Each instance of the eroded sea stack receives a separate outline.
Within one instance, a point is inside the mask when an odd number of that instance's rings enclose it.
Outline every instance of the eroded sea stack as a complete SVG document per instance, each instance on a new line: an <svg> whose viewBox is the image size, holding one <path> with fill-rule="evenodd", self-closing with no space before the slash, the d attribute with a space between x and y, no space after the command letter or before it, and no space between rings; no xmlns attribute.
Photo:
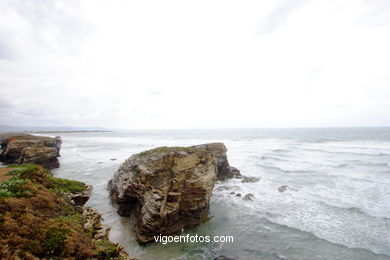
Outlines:
<svg viewBox="0 0 390 260"><path fill-rule="evenodd" d="M59 163L58 158L61 145L62 142L60 137L53 138L49 137L38 136L28 135L8 135L8 136L0 138L1 145L0 154L0 161L6 164L21 164L32 163L41 165L48 169L59 168Z"/></svg>
<svg viewBox="0 0 390 260"><path fill-rule="evenodd" d="M194 227L207 219L210 199L214 185L217 179L221 180L239 175L239 171L230 166L226 154L227 149L223 143L211 143L189 147L164 147L158 148L133 155L123 163L108 185L112 202L118 209L119 214L131 217L135 226L138 242L143 243L152 242L158 234L168 235L178 233L184 228Z"/></svg>

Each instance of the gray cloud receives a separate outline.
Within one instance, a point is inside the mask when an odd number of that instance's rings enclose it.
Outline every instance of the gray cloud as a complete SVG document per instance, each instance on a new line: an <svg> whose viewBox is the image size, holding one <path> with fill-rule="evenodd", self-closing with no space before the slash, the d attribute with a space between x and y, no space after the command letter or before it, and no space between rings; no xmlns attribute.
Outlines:
<svg viewBox="0 0 390 260"><path fill-rule="evenodd" d="M324 71L324 67L320 66L315 66L317 67L314 67L306 71L306 75L309 80L313 80L319 78L320 74Z"/></svg>
<svg viewBox="0 0 390 260"><path fill-rule="evenodd" d="M83 18L81 2L72 0L50 1L51 0L29 1L18 0L14 1L9 1L5 0L0 2L0 15L5 20L0 20L0 58L9 58L17 56L28 56L33 52L57 52L66 53L69 55L76 55L80 52L83 41L90 34L94 31L92 25ZM29 42L29 48L23 48L25 42Z"/></svg>
<svg viewBox="0 0 390 260"><path fill-rule="evenodd" d="M12 59L14 57L13 52L11 47L10 49L10 45L9 47L5 42L0 41L0 59Z"/></svg>
<svg viewBox="0 0 390 260"><path fill-rule="evenodd" d="M164 92L160 89L153 89L148 91L147 90L146 95L149 97L153 98L158 97L164 94Z"/></svg>
<svg viewBox="0 0 390 260"><path fill-rule="evenodd" d="M304 6L309 0L286 0L274 8L272 12L262 19L258 30L258 34L267 34L272 33L282 27L287 23L289 16L297 10Z"/></svg>
<svg viewBox="0 0 390 260"><path fill-rule="evenodd" d="M14 106L12 103L7 100L0 97L0 109L11 108L15 107Z"/></svg>
<svg viewBox="0 0 390 260"><path fill-rule="evenodd" d="M86 1L72 0L0 0L0 124L40 126L101 126L111 128L134 128L235 127L294 126L292 121L315 125L308 118L321 117L321 125L334 124L326 118L339 109L344 113L342 125L351 124L350 118L358 118L363 110L372 116L381 115L384 124L389 124L388 112L389 80L383 79L369 82L385 73L389 60L387 28L382 26L389 9L385 1L363 2L321 2L324 12L337 12L339 19L329 23L327 16L315 16L319 6L307 0L289 0L273 3L274 9L258 25L259 15L255 10L271 7L263 1L254 2L249 13L245 4L239 11L235 6L226 5L227 11L223 14L218 12L223 1L216 4L213 13L199 2L197 10L189 9L188 15L179 15L174 6L160 3L161 11L147 15L149 8L147 3ZM372 30L352 22L360 16L364 25L379 26ZM257 26L259 34L268 35L262 39L253 37L253 29ZM208 10L200 22L196 19L203 10ZM371 125L375 122L364 119L359 125ZM378 20L370 24L370 17L379 14ZM177 19L181 21L181 34L177 29ZM296 24L295 15L302 15ZM327 26L329 30L315 30ZM83 6L88 6L87 16ZM278 30L285 27L289 30Z"/></svg>
<svg viewBox="0 0 390 260"><path fill-rule="evenodd" d="M386 0L363 0L362 2L364 7L362 13L358 18L356 22L358 25L369 26L386 26L390 25L390 1Z"/></svg>

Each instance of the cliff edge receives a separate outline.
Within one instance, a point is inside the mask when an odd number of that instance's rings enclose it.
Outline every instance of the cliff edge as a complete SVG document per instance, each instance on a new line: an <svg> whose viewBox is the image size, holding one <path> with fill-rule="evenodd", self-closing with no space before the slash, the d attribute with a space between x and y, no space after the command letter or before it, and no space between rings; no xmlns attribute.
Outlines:
<svg viewBox="0 0 390 260"><path fill-rule="evenodd" d="M1 147L0 152L0 162L7 164L23 164L32 163L41 165L45 168L49 169L58 168L60 165L58 159L62 141L60 137L53 138L49 137L28 135L22 135L0 134L0 143Z"/></svg>

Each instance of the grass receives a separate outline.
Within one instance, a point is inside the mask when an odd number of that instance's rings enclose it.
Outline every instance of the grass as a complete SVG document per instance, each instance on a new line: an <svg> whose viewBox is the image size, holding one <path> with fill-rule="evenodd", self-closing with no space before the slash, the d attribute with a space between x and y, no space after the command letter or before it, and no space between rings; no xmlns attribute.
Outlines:
<svg viewBox="0 0 390 260"><path fill-rule="evenodd" d="M78 213L76 213L69 215L65 216L61 216L54 218L53 217L53 221L61 223L67 223L78 224L82 225L84 220L84 218L82 214Z"/></svg>
<svg viewBox="0 0 390 260"><path fill-rule="evenodd" d="M12 177L1 182L0 183L0 201L6 198L25 198L33 196L35 192L35 189L33 189L31 183L34 187L39 188L40 184L33 182L34 177L36 177L40 174L45 174L48 172L39 165L31 164L24 164L20 165L11 165L6 168L14 169L4 175L12 176Z"/></svg>
<svg viewBox="0 0 390 260"><path fill-rule="evenodd" d="M46 237L44 242L43 243L43 248L47 256L61 256L63 253L65 246L65 240L67 239L68 235L70 232L70 230L63 228L48 228L46 231Z"/></svg>
<svg viewBox="0 0 390 260"><path fill-rule="evenodd" d="M154 153L163 152L180 151L184 151L188 152L193 150L193 148L189 147L169 147L163 146L165 147L160 147L149 150L144 151L138 154L141 156L145 156Z"/></svg>
<svg viewBox="0 0 390 260"><path fill-rule="evenodd" d="M50 183L51 183L53 187L52 190L56 191L54 192L66 193L70 193L79 192L84 190L86 185L83 183L78 181L70 180L48 176L48 179Z"/></svg>
<svg viewBox="0 0 390 260"><path fill-rule="evenodd" d="M23 164L19 165L10 165L6 167L8 168L12 168L13 170L6 174L9 175L23 175L28 178L29 177L33 174L38 171L45 171L41 166L34 164Z"/></svg>
<svg viewBox="0 0 390 260"><path fill-rule="evenodd" d="M85 184L81 182L73 180L70 180L59 178L54 177L50 175L49 171L36 164L23 164L19 165L11 165L7 167L15 169L7 173L7 175L12 175L16 177L19 177L23 179L31 179L39 172L47 175L46 178L50 182L53 191L61 193L72 193L81 191L85 189Z"/></svg>
<svg viewBox="0 0 390 260"><path fill-rule="evenodd" d="M119 251L117 247L111 242L107 240L99 240L95 242L96 250L96 255L98 259L109 259L114 258L119 256Z"/></svg>
<svg viewBox="0 0 390 260"><path fill-rule="evenodd" d="M42 168L38 165L34 164L14 164L12 165L8 165L7 168L14 168L29 169L37 169Z"/></svg>
<svg viewBox="0 0 390 260"><path fill-rule="evenodd" d="M11 178L0 182L0 200L11 197L19 198L32 196L32 192L30 189L26 188L25 184L29 182L28 180L19 178L20 177L15 176Z"/></svg>

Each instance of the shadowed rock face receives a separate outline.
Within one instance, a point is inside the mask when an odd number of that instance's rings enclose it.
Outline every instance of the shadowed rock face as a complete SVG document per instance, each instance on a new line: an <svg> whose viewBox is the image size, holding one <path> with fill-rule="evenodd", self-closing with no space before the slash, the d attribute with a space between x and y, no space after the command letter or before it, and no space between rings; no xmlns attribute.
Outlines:
<svg viewBox="0 0 390 260"><path fill-rule="evenodd" d="M55 138L27 135L21 136L13 136L5 138L1 142L1 148L0 161L7 164L12 164L33 163L41 165L48 169L59 168L59 163L57 157L59 157L59 153L62 141L59 137Z"/></svg>
<svg viewBox="0 0 390 260"><path fill-rule="evenodd" d="M227 150L224 144L222 143L211 143L209 144L205 144L194 146L193 147L213 153L216 158L217 168L217 179L219 180L223 180L228 179L239 176L241 175L239 170L236 168L229 165L228 159L226 154Z"/></svg>
<svg viewBox="0 0 390 260"><path fill-rule="evenodd" d="M179 232L184 228L190 228L196 226L208 218L209 203L213 188L218 176L230 175L229 171L230 167L226 155L226 149L223 143L214 143L188 147L164 147L158 148L133 155L123 163L108 185L112 202L118 209L118 214L130 216L134 223L138 241L142 243L153 242L154 236L160 234L167 235Z"/></svg>

